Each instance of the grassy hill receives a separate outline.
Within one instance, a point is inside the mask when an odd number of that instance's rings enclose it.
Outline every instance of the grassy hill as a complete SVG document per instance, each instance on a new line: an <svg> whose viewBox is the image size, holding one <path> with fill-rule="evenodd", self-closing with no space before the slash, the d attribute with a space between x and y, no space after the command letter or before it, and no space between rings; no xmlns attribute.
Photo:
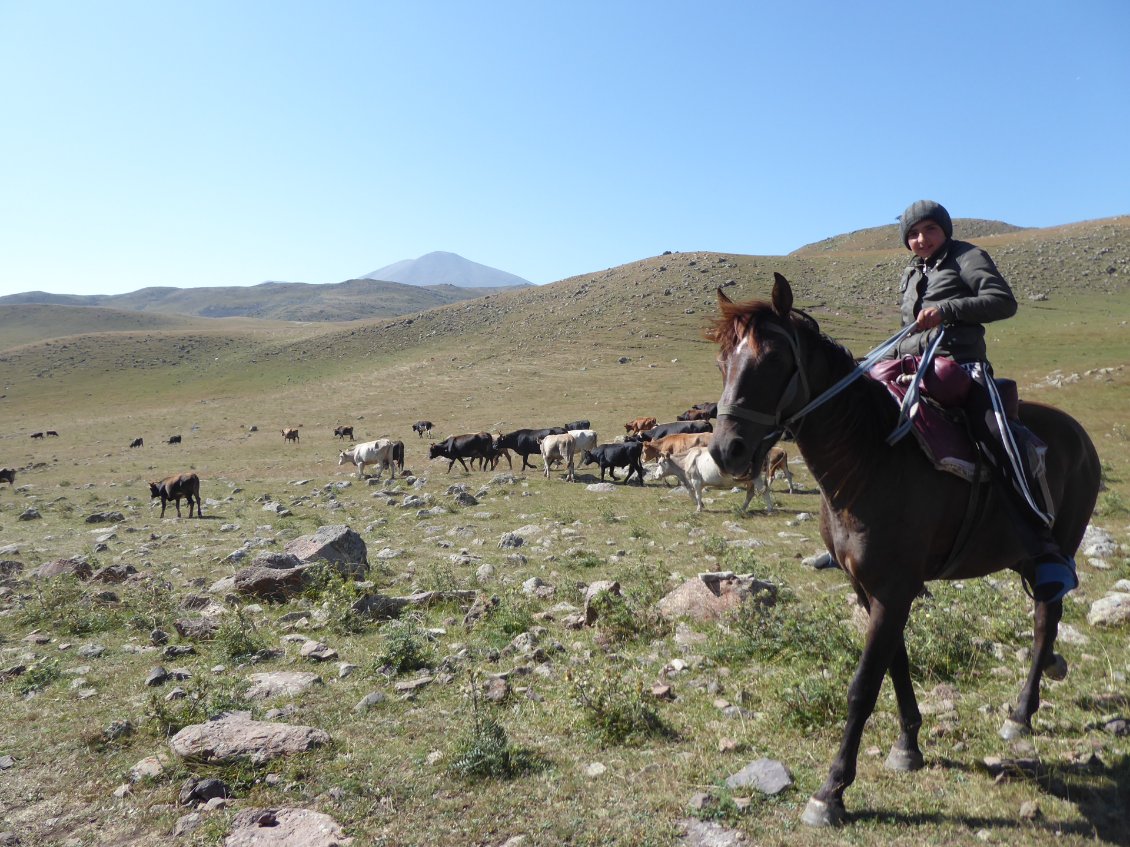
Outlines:
<svg viewBox="0 0 1130 847"><path fill-rule="evenodd" d="M1045 683L1034 737L1011 747L995 734L1025 675L1031 622L1020 584L1011 576L939 586L917 602L908 645L924 717L925 770L896 776L881 766L898 729L889 685L865 733L859 780L847 795L851 825L833 836L798 825L800 809L822 780L838 742L846 690L861 637L842 573L805 569L800 560L820 550L817 487L794 450L795 494L776 489L777 511L737 514L737 494L716 491L700 515L685 494L657 482L589 492L600 473L580 467L576 485L536 472L449 470L409 428L418 418L434 420L438 436L587 419L609 441L637 414L666 419L720 392L714 347L701 339L720 285L735 300L767 296L774 271L783 272L823 329L860 355L897 328L893 286L907 257L870 234L776 258L700 252L664 255L570 279L388 318L338 323L189 318L66 307L0 306L0 466L17 468L16 486L0 485L0 670L26 669L0 679L0 762L0 829L27 844L162 844L189 809L176 803L186 778L220 777L234 793L230 808L203 812L197 829L176 843L221 844L237 810L302 806L332 815L363 845L499 845L676 845L689 822L716 823L754 843L821 847L832 840L882 845L1017 843L1052 846L1126 842L1130 744L1115 728L1128 711L1126 629L1090 626L1087 611L1130 571L1130 439L1125 416L1130 387L1130 217L1038 230L998 231L979 237L1019 292L1021 313L989 330L996 371L1018 379L1023 397L1059 404L1083 421L1101 452L1105 486L1094 521L1123 546L1112 555L1080 558L1081 587L1065 605L1062 652L1072 670L1064 683ZM350 525L368 545L369 587L330 580L285 603L253 602L209 587L265 552L329 523ZM205 766L171 757L166 739L172 729L230 707L328 731L331 745L267 765ZM780 587L778 611L711 624L662 622L653 609L665 592L708 569L751 573ZM358 441L388 435L405 441L409 479L369 484L338 463L338 424L353 424ZM158 518L146 482L187 469L201 475L205 519ZM724 779L760 757L784 761L797 784L775 799L724 787ZM119 585L30 578L40 565L71 555L140 572ZM292 697L248 701L247 677L263 671L314 671L323 683ZM624 593L595 627L568 629L563 620L596 580L618 580ZM371 589L396 598L441 592L393 621L357 621L348 603ZM197 617L210 597L223 629L213 638L178 637L175 622ZM183 701L144 683L155 664L186 672ZM480 775L459 770L471 747L498 754L498 731L510 746ZM475 624L453 589L498 599L494 612ZM300 655L299 637L321 640L339 654L325 665ZM156 628L195 652L168 658L149 636ZM136 762L164 755L160 773L131 782ZM300 426L301 442L283 444L281 427ZM517 549L500 546L507 532L526 538ZM650 696L656 684L670 685L672 700ZM368 711L354 708L369 693L381 695ZM59 438L28 438L50 428Z"/></svg>

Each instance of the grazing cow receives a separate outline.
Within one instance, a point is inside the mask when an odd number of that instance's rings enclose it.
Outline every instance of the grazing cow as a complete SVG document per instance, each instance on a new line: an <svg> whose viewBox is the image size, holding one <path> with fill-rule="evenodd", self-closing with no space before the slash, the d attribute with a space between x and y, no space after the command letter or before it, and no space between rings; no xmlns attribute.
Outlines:
<svg viewBox="0 0 1130 847"><path fill-rule="evenodd" d="M738 479L723 472L714 461L707 447L694 447L681 455L660 454L658 458L659 473L663 476L675 476L688 489L696 504L696 511L701 512L704 508L702 494L704 487L723 488L746 486L746 497L742 507L743 514L755 493L760 490L765 498L767 512L772 511L773 505L771 494L761 475L751 479Z"/></svg>
<svg viewBox="0 0 1130 847"><path fill-rule="evenodd" d="M624 482L629 483L633 473L637 475L639 484L644 486L643 469L641 462L641 453L643 445L638 442L626 442L599 445L583 453L581 465L585 466L595 463L599 464L602 482L606 469L610 474L613 481L617 481L614 470L619 467L627 467L627 473Z"/></svg>
<svg viewBox="0 0 1130 847"><path fill-rule="evenodd" d="M175 435L168 438L167 444L178 444L182 443L182 437L179 435Z"/></svg>
<svg viewBox="0 0 1130 847"><path fill-rule="evenodd" d="M47 430L45 434L47 435L45 436L51 436L58 437L58 432L53 430Z"/></svg>
<svg viewBox="0 0 1130 847"><path fill-rule="evenodd" d="M654 425L651 429L639 433L634 437L643 441L648 441L679 433L705 433L713 431L713 425L708 421L696 420L680 421Z"/></svg>
<svg viewBox="0 0 1130 847"><path fill-rule="evenodd" d="M597 443L597 435L593 430L585 428L570 429L568 433L573 436L575 443L575 451L579 454L596 447Z"/></svg>
<svg viewBox="0 0 1130 847"><path fill-rule="evenodd" d="M35 432L30 435L31 438L36 439L40 439L44 437L44 433L41 431Z"/></svg>
<svg viewBox="0 0 1130 847"><path fill-rule="evenodd" d="M564 429L567 431L578 430L586 430L591 428L591 424L589 420L579 420L571 422L564 425Z"/></svg>
<svg viewBox="0 0 1130 847"><path fill-rule="evenodd" d="M433 422L426 420L421 420L414 423L412 426L413 431L416 431L419 437L423 437L425 432L430 433L433 427Z"/></svg>
<svg viewBox="0 0 1130 847"><path fill-rule="evenodd" d="M178 517L182 516L179 503L182 497L187 500L190 519L193 515L193 502L195 497L196 518L202 517L201 501L199 492L200 482L196 473L182 473L165 479L159 482L150 482L151 499L161 497L161 517L164 517L167 502L171 500L175 503Z"/></svg>
<svg viewBox="0 0 1130 847"><path fill-rule="evenodd" d="M532 454L540 454L539 440L550 434L562 434L567 431L562 428L555 427L542 429L519 429L506 434L499 433L493 440L493 447L497 450L505 449L512 450L522 457L523 462L520 470L523 471L528 467L532 468L537 467L528 461L528 457Z"/></svg>
<svg viewBox="0 0 1130 847"><path fill-rule="evenodd" d="M143 443L143 438L139 437L130 442L129 448L134 448L143 447L144 441Z"/></svg>
<svg viewBox="0 0 1130 847"><path fill-rule="evenodd" d="M15 473L16 473L15 469L9 468L0 469L0 481L7 481L9 484L14 486Z"/></svg>
<svg viewBox="0 0 1130 847"><path fill-rule="evenodd" d="M378 465L375 479L379 479L385 467L389 467L391 471L390 478L395 479L396 467L393 463L393 442L387 438L358 444L349 450L340 452L338 466L348 463L356 465L358 478L364 479L364 466L369 465Z"/></svg>
<svg viewBox="0 0 1130 847"><path fill-rule="evenodd" d="M628 422L624 425L627 434L636 434L652 429L657 423L657 419L653 417L638 417Z"/></svg>
<svg viewBox="0 0 1130 847"><path fill-rule="evenodd" d="M293 441L296 443L300 443L299 433L297 428L285 428L281 430L284 441Z"/></svg>
<svg viewBox="0 0 1130 847"><path fill-rule="evenodd" d="M574 482L574 459L576 444L574 437L567 432L565 433L547 435L540 440L539 445L544 464L544 474L546 479L550 478L551 464L558 459L566 463L567 469L566 479Z"/></svg>
<svg viewBox="0 0 1130 847"><path fill-rule="evenodd" d="M683 454L692 447L699 446L709 447L713 436L711 432L706 433L678 433L643 442L643 458L645 462L655 461L661 453L674 454Z"/></svg>
<svg viewBox="0 0 1130 847"><path fill-rule="evenodd" d="M353 426L337 426L334 430L334 436L343 440L347 435L352 442L354 439Z"/></svg>
<svg viewBox="0 0 1130 847"><path fill-rule="evenodd" d="M676 417L678 421L701 420L708 420L714 416L705 410L692 408Z"/></svg>
<svg viewBox="0 0 1130 847"><path fill-rule="evenodd" d="M429 459L434 459L440 457L449 459L448 474L456 461L459 461L466 473L468 469L465 459L489 459L493 449L491 434L484 432L479 433L450 436L443 441L436 444L432 444L429 449Z"/></svg>

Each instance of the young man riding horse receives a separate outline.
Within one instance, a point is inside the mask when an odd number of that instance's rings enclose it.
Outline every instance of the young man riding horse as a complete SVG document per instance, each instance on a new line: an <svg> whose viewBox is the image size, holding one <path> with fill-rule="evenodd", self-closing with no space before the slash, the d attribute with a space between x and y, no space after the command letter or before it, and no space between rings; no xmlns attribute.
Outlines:
<svg viewBox="0 0 1130 847"><path fill-rule="evenodd" d="M916 329L887 354L888 358L922 355L943 332L936 353L956 361L973 380L964 404L971 433L986 456L1000 483L1014 495L1011 499L1016 524L1026 529L1027 546L1033 565L1025 577L1031 582L1034 599L1055 602L1078 585L1074 559L1064 555L1049 530L1054 518L1043 475L1043 465L1017 444L1018 433L1028 445L1037 442L1017 421L1009 421L987 355L983 324L1012 317L1018 307L1014 294L987 252L969 243L952 239L952 219L945 208L932 200L919 200L909 206L899 218L900 240L915 255L899 282L902 327L914 325ZM829 553L815 561L816 568L836 566Z"/></svg>

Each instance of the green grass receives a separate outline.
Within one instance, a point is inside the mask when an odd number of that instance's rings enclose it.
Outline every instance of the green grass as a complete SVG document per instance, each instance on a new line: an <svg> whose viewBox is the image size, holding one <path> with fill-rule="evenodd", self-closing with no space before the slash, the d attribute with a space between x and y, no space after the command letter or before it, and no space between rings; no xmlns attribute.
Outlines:
<svg viewBox="0 0 1130 847"><path fill-rule="evenodd" d="M163 777L134 787L127 817L110 795L140 758L166 752L169 732L226 708L293 708L285 719L326 729L332 746L264 768L231 771L238 807L295 805L329 812L364 844L499 844L523 834L530 844L671 845L695 792L712 790L756 757L780 758L794 772L795 788L743 810L722 791L714 816L758 844L981 844L1037 844L1125 843L1129 742L1101 730L1103 718L1126 713L1127 633L1087 626L1087 608L1130 570L1123 556L1101 571L1081 561L1083 585L1066 604L1064 622L1086 636L1086 643L1060 642L1072 671L1064 683L1046 683L1031 748L1011 749L995 735L1026 674L1031 618L1015 578L934 586L915 606L907 638L924 719L925 771L890 775L881 765L898 728L888 685L865 732L858 780L846 797L853 824L835 835L805 830L797 817L834 755L862 635L843 574L803 569L798 560L821 549L816 521L797 518L819 510L812 479L794 457L799 493L775 492L779 512L735 515L733 494L713 491L706 513L695 515L690 497L658 483L589 493L600 472L579 469L576 485L528 471L512 483L427 460L427 444L409 429L421 417L437 422L438 435L589 419L605 441L639 413L667 418L719 392L713 349L698 338L719 283L741 298L766 293L772 262L737 257L734 268L688 266L692 253L656 261L431 313L412 322L219 332L206 338L169 329L150 336L107 333L18 348L0 338L7 398L0 400L0 465L17 468L16 487L0 486L0 541L26 569L0 596L0 667L40 664L0 685L0 752L17 762L0 776L0 825L39 843L106 843L135 831L160 842L184 810L172 807L181 781L203 769L173 762ZM1025 308L990 339L997 372L1017 377L1024 396L1060 404L1082 420L1098 444L1106 483L1096 521L1126 545L1130 450L1125 420L1128 296L1085 292ZM181 604L267 549L326 524L348 524L368 544L371 586L324 575L306 594L282 605L224 601L222 634L190 655L167 661L149 643L149 631L197 614ZM652 612L658 598L702 570L754 573L778 586L778 600L718 625L665 623ZM828 331L860 353L893 331L894 313L831 287L826 267L789 258L797 289ZM391 501L338 465L334 425L354 424L358 438L402 437L418 487L398 478ZM393 622L355 618L349 608L361 592L399 596L474 589L499 602L473 625L458 602L415 607ZM76 554L136 567L141 577L114 587L27 578L39 564ZM201 475L204 519L157 518L145 481L192 468ZM326 681L290 701L246 702L247 676L271 670L314 670ZM598 625L574 630L563 622L582 607L584 586L602 578L619 581L623 597L598 600ZM1034 756L1046 766L1040 776L996 782L980 765L986 756ZM323 640L358 669L348 676L301 658L291 633ZM143 685L158 663L189 670L184 701ZM501 704L481 704L467 681L504 673L511 691ZM86 517L97 510L124 514L102 549ZM130 720L138 731L111 744L86 744L116 720ZM201 842L220 843L229 812L210 816ZM407 494L430 494L435 515L399 505ZM463 482L481 502L462 508L445 492ZM534 526L517 550L498 548L502 535ZM426 670L433 680L408 696L396 687ZM302 424L300 445L283 445L279 429ZM521 586L536 575L553 596L527 595ZM97 659L82 659L76 651L92 641L107 648ZM353 707L373 690L386 699L364 713ZM1056 388L1045 380L1056 369L1081 377ZM1020 820L1020 804L1035 799L1043 816ZM286 519L262 509L268 499L292 511ZM59 439L31 441L28 432L58 429ZM251 661L263 646L284 650L280 657ZM53 638L46 646L24 641L34 629ZM651 696L657 683L671 685L673 700ZM16 520L29 505L42 512L40 521Z"/></svg>

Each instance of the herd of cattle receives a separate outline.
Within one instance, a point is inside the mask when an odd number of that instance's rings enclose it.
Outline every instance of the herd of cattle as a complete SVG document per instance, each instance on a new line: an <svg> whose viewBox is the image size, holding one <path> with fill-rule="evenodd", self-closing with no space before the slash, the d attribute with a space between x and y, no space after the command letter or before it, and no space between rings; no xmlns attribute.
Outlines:
<svg viewBox="0 0 1130 847"><path fill-rule="evenodd" d="M703 509L702 491L708 487L722 488L745 487L744 512L756 492L763 492L767 510L774 508L769 485L778 474L786 480L790 494L794 489L786 451L776 446L769 453L759 474L737 479L722 472L709 454L717 403L704 403L693 406L670 423L659 423L655 417L638 417L624 424L625 435L613 442L600 443L588 420L575 420L558 427L518 429L507 433L478 432L450 436L429 446L428 460L448 459L448 474L458 461L466 473L475 467L495 469L503 458L513 470L513 456L521 458L520 472L537 466L529 461L531 456L541 456L544 478L549 479L556 464L564 464L566 480L575 481L575 465L599 467L602 483L607 473L613 482L630 483L634 474L639 485L644 486L644 462L656 462L660 478L676 478L690 493L699 512ZM387 468L393 480L404 467L404 442L382 437L340 450L338 465L352 464L362 480L367 467L375 467L377 480ZM150 484L151 498L161 500L163 518L168 501L172 500L180 517L180 499L187 499L190 516L201 517L200 482L195 473L183 473ZM420 420L411 426L420 438L433 431L432 421ZM354 439L353 426L335 426L333 433L339 440ZM281 430L284 442L300 443L298 428L290 427ZM0 469L0 480L14 485L15 469ZM142 437L131 441L130 448L143 447ZM167 444L181 443L180 435L169 437ZM615 475L620 468L627 472L622 480Z"/></svg>

